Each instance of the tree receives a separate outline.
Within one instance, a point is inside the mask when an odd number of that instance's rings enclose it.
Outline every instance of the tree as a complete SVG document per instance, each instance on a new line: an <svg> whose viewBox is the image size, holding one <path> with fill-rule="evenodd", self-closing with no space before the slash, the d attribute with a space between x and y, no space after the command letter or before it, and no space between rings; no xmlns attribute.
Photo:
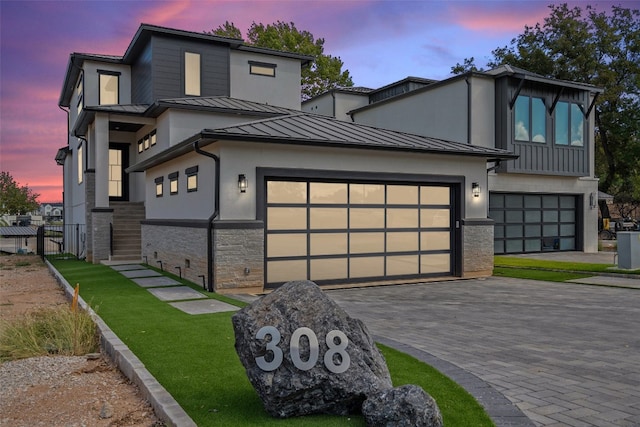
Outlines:
<svg viewBox="0 0 640 427"><path fill-rule="evenodd" d="M19 215L23 215L36 210L40 207L37 199L40 195L35 193L27 186L19 186L10 173L2 171L0 174L0 214Z"/></svg>
<svg viewBox="0 0 640 427"><path fill-rule="evenodd" d="M523 33L511 41L510 45L492 51L493 59L486 65L492 68L506 63L552 78L567 80L594 85L606 89L597 100L594 110L596 127L596 172L601 179L600 189L622 200L640 200L640 188L637 184L640 180L640 11L613 6L609 13L599 12L587 4L584 11L579 7L569 8L566 3L558 6L550 5L550 15L544 19L544 23L526 27ZM452 68L455 73L470 71L476 68L474 59L470 58Z"/></svg>
<svg viewBox="0 0 640 427"><path fill-rule="evenodd" d="M324 38L315 39L311 33L305 30L298 30L293 22L288 23L277 21L276 23L267 25L252 23L247 32L248 44L258 47L266 48L312 56L314 60L312 66L302 68L302 99L307 99L337 87L352 87L353 83L348 70L342 70L343 64L340 58L324 54ZM241 38L241 31L231 22L226 22L208 33L224 37Z"/></svg>

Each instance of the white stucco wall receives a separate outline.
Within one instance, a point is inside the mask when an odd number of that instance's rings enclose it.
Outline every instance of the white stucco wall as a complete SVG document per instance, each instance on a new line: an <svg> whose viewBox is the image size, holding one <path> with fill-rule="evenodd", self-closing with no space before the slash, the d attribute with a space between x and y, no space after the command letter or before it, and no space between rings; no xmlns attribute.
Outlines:
<svg viewBox="0 0 640 427"><path fill-rule="evenodd" d="M230 97L252 101L299 110L301 101L300 94L301 65L300 60L234 50L230 51ZM249 61L263 62L276 65L275 77L249 74Z"/></svg>
<svg viewBox="0 0 640 427"><path fill-rule="evenodd" d="M470 77L469 81L471 89L471 121L470 144L477 145L491 148L495 148L495 81L491 79L479 77Z"/></svg>
<svg viewBox="0 0 640 427"><path fill-rule="evenodd" d="M119 81L119 104L131 104L131 74L129 65L114 64L85 60L83 65L84 75L84 106L94 106L98 105L99 95L99 75L98 70L102 70L116 72L120 72Z"/></svg>
<svg viewBox="0 0 640 427"><path fill-rule="evenodd" d="M352 110L363 106L368 105L368 94L364 94L346 93L338 91L326 93L311 100L305 101L302 105L302 110L311 113L334 117L340 120L351 122L351 117L348 113Z"/></svg>
<svg viewBox="0 0 640 427"><path fill-rule="evenodd" d="M408 96L400 96L390 101L382 102L370 108L357 112L354 116L354 122L390 129L449 140L463 143L467 143L467 107L468 91L467 84L463 78L445 85L436 85L428 91L420 91Z"/></svg>

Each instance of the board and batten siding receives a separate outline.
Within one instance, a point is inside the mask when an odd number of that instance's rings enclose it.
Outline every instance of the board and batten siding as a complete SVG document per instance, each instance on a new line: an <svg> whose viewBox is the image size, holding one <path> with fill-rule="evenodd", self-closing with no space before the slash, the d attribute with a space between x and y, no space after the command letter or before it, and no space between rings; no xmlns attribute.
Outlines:
<svg viewBox="0 0 640 427"><path fill-rule="evenodd" d="M151 44L148 44L141 52L132 66L132 91L131 95L133 104L149 104L153 103L152 83L153 79L152 66L152 53Z"/></svg>
<svg viewBox="0 0 640 427"><path fill-rule="evenodd" d="M589 157L589 150L593 143L589 120L585 119L583 133L585 137L583 147L555 145L554 113L550 115L548 111L559 90L558 86L544 86L539 83L527 82L523 85L519 95L543 98L547 111L546 116L546 142L533 142L515 141L514 118L514 108L509 107L510 102L516 94L519 80L506 78L496 80L496 147L507 150L519 155L518 159L503 162L497 172L574 176L591 176L591 171ZM581 103L586 109L589 104L588 92L565 88L558 101Z"/></svg>
<svg viewBox="0 0 640 427"><path fill-rule="evenodd" d="M151 64L152 62L153 82L152 93L153 101L160 99L180 98L184 96L184 52L200 53L201 57L201 96L229 96L229 48L225 46L188 40L177 40L159 36L153 36L151 40L152 52Z"/></svg>

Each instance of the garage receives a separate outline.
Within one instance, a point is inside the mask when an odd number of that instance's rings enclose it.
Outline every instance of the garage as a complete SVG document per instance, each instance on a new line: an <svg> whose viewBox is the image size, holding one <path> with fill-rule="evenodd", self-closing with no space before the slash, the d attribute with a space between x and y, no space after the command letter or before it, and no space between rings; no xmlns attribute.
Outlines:
<svg viewBox="0 0 640 427"><path fill-rule="evenodd" d="M455 228L456 220L456 185L444 183L407 183L346 180L271 178L265 180L266 189L265 204L265 247L267 287L276 287L290 280L308 279L320 284L347 283L446 276L454 275L456 268Z"/></svg>
<svg viewBox="0 0 640 427"><path fill-rule="evenodd" d="M501 193L491 192L489 203L489 217L495 221L494 236L494 254L581 250L582 243L578 230L581 230L581 219L577 213L579 197L574 195L553 194Z"/></svg>

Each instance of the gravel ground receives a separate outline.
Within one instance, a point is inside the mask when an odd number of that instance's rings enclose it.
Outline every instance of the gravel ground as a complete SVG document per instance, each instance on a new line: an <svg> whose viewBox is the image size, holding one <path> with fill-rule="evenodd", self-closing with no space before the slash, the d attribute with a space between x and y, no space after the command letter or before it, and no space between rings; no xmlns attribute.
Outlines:
<svg viewBox="0 0 640 427"><path fill-rule="evenodd" d="M139 391L105 356L99 354L84 356L44 356L0 363L0 426L22 427L41 426L90 427L115 426L161 426L147 401L143 399ZM68 303L61 289L42 261L36 256L12 256L0 256L0 321L14 321L29 311Z"/></svg>

